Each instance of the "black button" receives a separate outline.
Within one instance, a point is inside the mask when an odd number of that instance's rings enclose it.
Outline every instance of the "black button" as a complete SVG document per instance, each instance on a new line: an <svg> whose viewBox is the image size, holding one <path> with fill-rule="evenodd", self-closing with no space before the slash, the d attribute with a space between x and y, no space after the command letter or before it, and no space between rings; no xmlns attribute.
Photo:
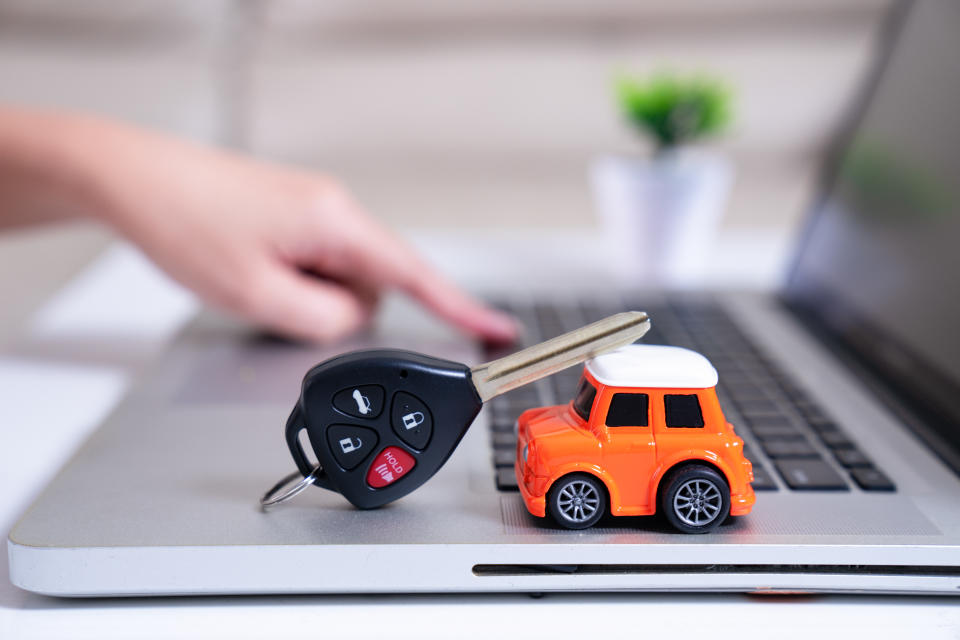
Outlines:
<svg viewBox="0 0 960 640"><path fill-rule="evenodd" d="M775 466L790 488L796 490L849 490L843 479L834 471L832 467L822 460L812 459L787 459L775 461Z"/></svg>
<svg viewBox="0 0 960 640"><path fill-rule="evenodd" d="M756 399L740 400L737 404L742 414L752 416L777 416L781 415L781 411L777 405L771 401L761 398L754 398Z"/></svg>
<svg viewBox="0 0 960 640"><path fill-rule="evenodd" d="M378 440L377 432L372 429L351 425L331 425L327 431L328 445L335 459L344 469L349 470L358 466L376 447Z"/></svg>
<svg viewBox="0 0 960 640"><path fill-rule="evenodd" d="M761 446L766 454L772 458L818 458L820 454L805 440L767 440L761 442Z"/></svg>
<svg viewBox="0 0 960 640"><path fill-rule="evenodd" d="M810 405L798 403L797 408L802 415L809 423L820 422L824 422L828 420L827 416L815 405Z"/></svg>
<svg viewBox="0 0 960 640"><path fill-rule="evenodd" d="M825 432L820 434L820 437L827 446L833 449L840 449L853 448L854 444L841 432Z"/></svg>
<svg viewBox="0 0 960 640"><path fill-rule="evenodd" d="M338 411L354 417L371 419L379 416L383 408L385 394L383 388L378 385L361 385L354 387L349 387L336 393L333 399L333 405Z"/></svg>
<svg viewBox="0 0 960 640"><path fill-rule="evenodd" d="M516 449L495 449L493 453L493 459L495 467L506 467L511 468L514 466L516 459Z"/></svg>
<svg viewBox="0 0 960 640"><path fill-rule="evenodd" d="M872 463L862 452L857 449L838 449L833 452L837 460L845 467L849 468L872 467Z"/></svg>
<svg viewBox="0 0 960 640"><path fill-rule="evenodd" d="M498 468L496 475L496 484L498 490L505 491L518 491L518 484L515 472L513 468Z"/></svg>
<svg viewBox="0 0 960 640"><path fill-rule="evenodd" d="M896 488L893 482L882 472L874 468L858 468L850 470L854 479L861 488L866 491L895 491Z"/></svg>
<svg viewBox="0 0 960 640"><path fill-rule="evenodd" d="M777 491L778 487L769 473L765 468L755 463L754 463L752 468L754 476L754 480L751 484L755 491Z"/></svg>
<svg viewBox="0 0 960 640"><path fill-rule="evenodd" d="M789 419L783 416L758 416L747 419L747 421L752 428L769 427L776 427L793 428L793 426Z"/></svg>
<svg viewBox="0 0 960 640"><path fill-rule="evenodd" d="M792 427L778 426L754 426L752 429L757 438L764 442L782 440L803 440L804 436Z"/></svg>
<svg viewBox="0 0 960 640"><path fill-rule="evenodd" d="M511 432L498 432L494 431L491 436L492 444L495 449L508 449L515 450L517 446L517 438L515 434Z"/></svg>
<svg viewBox="0 0 960 640"><path fill-rule="evenodd" d="M502 433L515 434L516 418L512 418L507 416L501 417L494 415L491 419L491 429L493 432Z"/></svg>
<svg viewBox="0 0 960 640"><path fill-rule="evenodd" d="M807 423L816 431L821 434L839 432L839 429L833 421L825 420L819 421L811 421Z"/></svg>
<svg viewBox="0 0 960 640"><path fill-rule="evenodd" d="M429 410L425 404L414 396L404 392L397 392L393 398L391 414L391 426L400 439L414 449L423 450L428 444L432 434L432 417Z"/></svg>

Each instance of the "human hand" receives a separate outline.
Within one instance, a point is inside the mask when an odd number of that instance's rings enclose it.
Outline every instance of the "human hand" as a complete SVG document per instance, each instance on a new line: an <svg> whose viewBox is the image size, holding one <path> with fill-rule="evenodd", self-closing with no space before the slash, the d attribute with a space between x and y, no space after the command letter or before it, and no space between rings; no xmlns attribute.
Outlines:
<svg viewBox="0 0 960 640"><path fill-rule="evenodd" d="M511 318L480 304L425 263L408 245L377 222L333 179L305 171L258 162L248 158L125 127L92 121L80 127L76 142L97 150L91 175L110 177L93 181L97 207L104 219L140 247L163 269L211 303L288 334L309 340L330 341L352 333L369 322L380 295L391 288L404 291L441 317L473 335L496 342L513 339L517 327Z"/></svg>

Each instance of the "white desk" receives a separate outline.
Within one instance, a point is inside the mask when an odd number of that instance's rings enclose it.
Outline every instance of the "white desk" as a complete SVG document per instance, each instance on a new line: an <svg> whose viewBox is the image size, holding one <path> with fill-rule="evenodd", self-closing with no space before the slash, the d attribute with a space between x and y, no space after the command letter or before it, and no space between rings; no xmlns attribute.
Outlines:
<svg viewBox="0 0 960 640"><path fill-rule="evenodd" d="M334 596L63 600L26 593L9 584L6 553L0 557L0 638L165 638L174 637L285 638L304 633L327 638L358 637L494 637L506 633L521 637L675 637L680 633L712 638L742 638L746 632L760 637L897 637L960 638L960 602L952 598L842 597L713 595L573 594L548 596L535 600L525 595L477 596ZM47 303L25 330L26 338L0 353L0 524L5 532L60 465L121 397L132 376L155 356L197 307L192 297L162 277L134 251L120 245L106 253ZM754 252L748 269L732 256L715 275L724 282L742 286L769 285L782 262L782 247L749 238L728 238L727 256L742 255L744 243L768 247ZM414 238L429 255L458 278L477 287L518 265L488 265L478 272L470 255L485 255L482 241L474 241L469 249L455 248L448 238L433 235ZM528 263L531 280L556 281L556 274L538 256L518 251L501 253ZM566 265L585 281L604 275L603 267L585 259ZM514 236L517 248L529 247L529 238ZM557 237L553 246L562 246L566 239Z"/></svg>

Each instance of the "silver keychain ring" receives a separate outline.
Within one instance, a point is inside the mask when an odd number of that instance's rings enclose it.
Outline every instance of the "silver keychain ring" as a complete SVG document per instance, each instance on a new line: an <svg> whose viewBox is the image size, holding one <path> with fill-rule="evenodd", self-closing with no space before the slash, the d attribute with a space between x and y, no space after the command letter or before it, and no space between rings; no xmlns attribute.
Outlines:
<svg viewBox="0 0 960 640"><path fill-rule="evenodd" d="M320 465L316 465L308 476L302 477L300 471L295 471L283 478L263 495L260 499L260 504L262 508L268 508L291 499L303 491L308 487L315 483L317 477L322 471ZM293 481L300 477L299 482L290 486Z"/></svg>

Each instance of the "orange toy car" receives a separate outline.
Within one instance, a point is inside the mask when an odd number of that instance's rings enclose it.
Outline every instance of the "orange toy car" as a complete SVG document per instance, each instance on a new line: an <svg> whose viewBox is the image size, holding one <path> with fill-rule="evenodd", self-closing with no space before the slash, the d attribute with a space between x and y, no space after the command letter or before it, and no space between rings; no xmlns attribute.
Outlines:
<svg viewBox="0 0 960 640"><path fill-rule="evenodd" d="M651 515L660 510L677 530L688 533L712 532L730 515L747 515L754 503L752 464L743 456L743 442L725 419L716 395L717 372L704 356L683 348L649 345L630 345L588 361L575 398L569 404L528 410L519 417L516 471L520 491L527 508L535 517L549 515L562 527L577 529L593 526L607 510L614 515Z"/></svg>

